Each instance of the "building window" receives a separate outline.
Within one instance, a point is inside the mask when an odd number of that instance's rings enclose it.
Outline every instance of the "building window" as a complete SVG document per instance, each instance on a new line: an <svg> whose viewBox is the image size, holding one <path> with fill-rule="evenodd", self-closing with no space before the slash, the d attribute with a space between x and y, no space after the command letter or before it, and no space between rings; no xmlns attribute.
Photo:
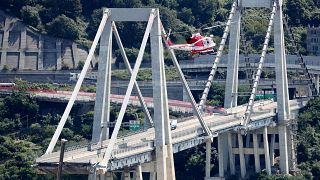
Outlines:
<svg viewBox="0 0 320 180"><path fill-rule="evenodd" d="M318 46L314 46L312 47L313 51L318 51Z"/></svg>

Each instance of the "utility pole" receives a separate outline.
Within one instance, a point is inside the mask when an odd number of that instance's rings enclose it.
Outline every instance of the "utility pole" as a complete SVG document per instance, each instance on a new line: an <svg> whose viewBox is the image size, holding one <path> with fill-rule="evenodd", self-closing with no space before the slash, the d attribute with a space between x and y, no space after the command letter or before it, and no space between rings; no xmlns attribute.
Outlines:
<svg viewBox="0 0 320 180"><path fill-rule="evenodd" d="M61 139L61 143L60 156L57 175L57 180L61 180L62 170L63 162L64 154L65 146L65 142L67 142L67 140L65 139Z"/></svg>

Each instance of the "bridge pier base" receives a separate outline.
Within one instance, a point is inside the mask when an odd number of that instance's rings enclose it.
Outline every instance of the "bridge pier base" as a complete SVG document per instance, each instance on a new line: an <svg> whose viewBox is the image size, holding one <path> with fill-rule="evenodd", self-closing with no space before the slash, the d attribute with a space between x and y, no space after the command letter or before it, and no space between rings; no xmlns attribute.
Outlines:
<svg viewBox="0 0 320 180"><path fill-rule="evenodd" d="M121 180L131 180L130 173L129 169L125 169L122 173L121 178Z"/></svg>

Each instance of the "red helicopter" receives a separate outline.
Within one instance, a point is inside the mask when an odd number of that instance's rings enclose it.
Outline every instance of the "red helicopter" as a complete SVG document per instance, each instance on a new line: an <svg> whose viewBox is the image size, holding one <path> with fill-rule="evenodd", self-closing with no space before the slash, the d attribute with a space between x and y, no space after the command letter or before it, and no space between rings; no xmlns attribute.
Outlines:
<svg viewBox="0 0 320 180"><path fill-rule="evenodd" d="M204 36L200 35L200 33L193 34L192 36L187 38L186 41L188 43L184 44L173 44L169 37L170 35L170 30L169 33L167 37L167 40L168 44L172 49L185 51L189 51L191 55L199 54L203 54L214 53L214 48L216 44L213 40L212 35L208 36Z"/></svg>
<svg viewBox="0 0 320 180"><path fill-rule="evenodd" d="M214 48L216 45L216 44L213 40L213 35L207 36L203 36L199 33L202 32L200 31L207 30L221 26L225 26L227 24L223 24L219 25L215 25L210 27L202 28L198 29L198 33L194 34L193 34L187 38L186 39L186 43L184 44L174 44L170 39L171 30L170 29L168 35L165 36L167 40L168 44L172 49L185 51L189 51L191 55L200 54L215 54ZM185 31L183 32L174 32L177 33L184 33L189 31Z"/></svg>

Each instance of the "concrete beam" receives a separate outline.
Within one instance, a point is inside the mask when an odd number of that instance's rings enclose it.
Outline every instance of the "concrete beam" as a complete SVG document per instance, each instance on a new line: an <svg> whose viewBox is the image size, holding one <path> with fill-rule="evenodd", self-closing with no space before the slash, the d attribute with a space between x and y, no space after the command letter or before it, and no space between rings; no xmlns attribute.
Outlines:
<svg viewBox="0 0 320 180"><path fill-rule="evenodd" d="M270 0L240 0L239 3L240 1L240 6L245 8L246 7L252 8L257 7L262 7L271 8L272 6L272 1Z"/></svg>
<svg viewBox="0 0 320 180"><path fill-rule="evenodd" d="M153 8L108 8L108 10L110 10L112 12L110 18L111 21L117 21L119 22L124 21L128 22L133 21L148 21L148 18Z"/></svg>

